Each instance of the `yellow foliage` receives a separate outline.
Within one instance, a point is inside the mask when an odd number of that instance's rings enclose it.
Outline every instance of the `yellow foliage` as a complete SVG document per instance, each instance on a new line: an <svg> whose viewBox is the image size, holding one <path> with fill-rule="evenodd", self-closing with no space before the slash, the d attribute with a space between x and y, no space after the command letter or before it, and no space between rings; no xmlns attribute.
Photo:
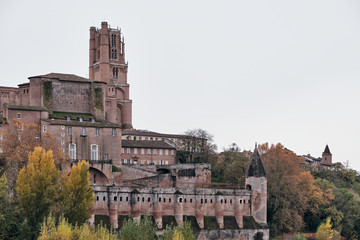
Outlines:
<svg viewBox="0 0 360 240"><path fill-rule="evenodd" d="M58 226L56 226L54 217L50 215L44 222L41 229L40 235L38 240L59 240L57 239L66 240L76 239L83 240L116 240L117 236L115 233L111 232L104 227L99 226L91 230L88 225L84 224L79 227L77 226L73 227L65 218L60 218Z"/></svg>
<svg viewBox="0 0 360 240"><path fill-rule="evenodd" d="M185 240L185 239L180 228L175 228L173 238L173 240Z"/></svg>
<svg viewBox="0 0 360 240"><path fill-rule="evenodd" d="M327 218L325 223L320 224L316 233L316 238L319 240L333 240L339 238L339 233L336 231L332 229L332 224L330 223L331 219L329 218Z"/></svg>
<svg viewBox="0 0 360 240"><path fill-rule="evenodd" d="M90 174L89 173L89 163L83 160L76 165L72 166L70 176L64 175L62 178L62 188L61 197L63 201L63 213L70 223L74 224L76 223L80 224L84 223L87 219L91 217L91 213L93 206L95 197L89 183Z"/></svg>
<svg viewBox="0 0 360 240"><path fill-rule="evenodd" d="M52 151L46 151L40 147L36 147L32 153L29 153L29 163L20 170L16 184L16 190L18 194L20 205L24 211L26 218L30 223L34 223L48 214L49 210L53 206L59 189L58 180L59 172L56 168L54 163Z"/></svg>

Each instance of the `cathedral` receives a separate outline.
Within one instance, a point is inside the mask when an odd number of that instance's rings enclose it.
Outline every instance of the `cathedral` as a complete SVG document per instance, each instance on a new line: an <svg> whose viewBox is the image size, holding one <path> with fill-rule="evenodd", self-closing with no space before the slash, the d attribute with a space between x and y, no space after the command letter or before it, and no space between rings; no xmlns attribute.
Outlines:
<svg viewBox="0 0 360 240"><path fill-rule="evenodd" d="M89 47L89 79L71 74L51 73L29 77L29 81L18 85L18 88L0 87L0 110L2 118L10 124L12 119L18 119L23 122L34 123L40 126L39 140L43 134L49 133L57 139L58 145L64 153L68 153L72 162L84 159L90 163L90 183L96 196L90 224L95 224L100 217L107 218L114 228L120 228L124 220L130 216L137 222L144 215L151 215L159 230L164 229L171 224L182 225L184 219L191 220L193 228L199 230L198 239L269 239L269 232L266 219L267 205L267 183L266 174L256 147L251 157L251 162L246 173L245 186L237 186L233 188L217 188L211 182L211 164L193 163L177 164L175 160L177 146L175 142L181 142L181 135L158 134L151 132L143 132L133 129L132 120L132 101L129 97L129 85L127 77L128 65L125 58L125 45L121 30L110 28L107 22L101 22L101 28L91 27Z"/></svg>

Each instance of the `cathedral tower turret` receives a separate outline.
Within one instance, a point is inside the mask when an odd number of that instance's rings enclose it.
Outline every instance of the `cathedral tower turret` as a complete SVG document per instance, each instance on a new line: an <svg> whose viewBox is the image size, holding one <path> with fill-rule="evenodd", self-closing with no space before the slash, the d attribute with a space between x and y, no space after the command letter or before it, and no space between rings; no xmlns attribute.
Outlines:
<svg viewBox="0 0 360 240"><path fill-rule="evenodd" d="M251 162L246 172L245 179L245 185L246 189L252 191L251 208L251 214L254 218L256 222L263 224L267 224L267 184L266 173L263 165L258 151L257 146L255 146L254 152L251 157Z"/></svg>

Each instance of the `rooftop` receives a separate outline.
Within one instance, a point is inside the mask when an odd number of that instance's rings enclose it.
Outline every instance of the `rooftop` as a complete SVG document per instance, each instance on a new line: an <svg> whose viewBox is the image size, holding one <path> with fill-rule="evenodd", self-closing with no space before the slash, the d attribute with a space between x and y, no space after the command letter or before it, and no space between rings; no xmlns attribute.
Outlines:
<svg viewBox="0 0 360 240"><path fill-rule="evenodd" d="M92 81L86 78L81 77L73 74L55 73L50 73L48 74L35 76L29 77L29 79L34 78L45 78L56 79L62 81L68 81L85 82L92 82Z"/></svg>
<svg viewBox="0 0 360 240"><path fill-rule="evenodd" d="M125 147L144 148L152 148L171 149L175 149L175 147L164 141L150 141L144 140L140 141L132 140L122 140L122 146Z"/></svg>

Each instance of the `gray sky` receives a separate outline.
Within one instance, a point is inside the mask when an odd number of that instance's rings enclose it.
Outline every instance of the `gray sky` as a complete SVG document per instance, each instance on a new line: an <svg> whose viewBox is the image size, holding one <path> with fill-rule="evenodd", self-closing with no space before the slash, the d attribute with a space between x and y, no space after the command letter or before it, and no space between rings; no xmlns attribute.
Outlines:
<svg viewBox="0 0 360 240"><path fill-rule="evenodd" d="M114 28L121 27L126 40L126 53L129 64L128 80L130 84L130 95L133 102L133 127L167 133L180 133L188 129L203 128L213 135L219 150L234 142L242 149L252 149L255 142L281 143L298 154L309 154L319 157L328 143L333 156L333 161L349 161L352 168L360 170L359 148L360 122L360 1L305 0L239 1L88 1L10 1L0 0L0 23L1 27L0 48L0 85L13 86L27 81L29 76L53 72L70 73L88 77L88 47L90 26L100 27L101 21L106 21Z"/></svg>

